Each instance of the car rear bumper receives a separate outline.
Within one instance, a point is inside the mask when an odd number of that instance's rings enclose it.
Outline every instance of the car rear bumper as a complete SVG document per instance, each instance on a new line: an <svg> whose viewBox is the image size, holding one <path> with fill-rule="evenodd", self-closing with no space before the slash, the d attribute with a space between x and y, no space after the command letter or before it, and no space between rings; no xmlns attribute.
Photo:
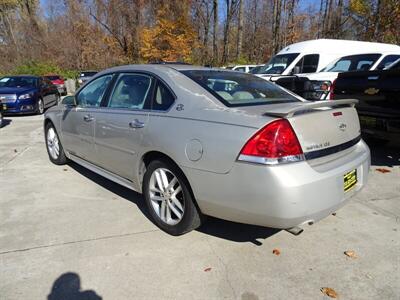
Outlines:
<svg viewBox="0 0 400 300"><path fill-rule="evenodd" d="M232 221L283 229L289 228L310 222L315 222L327 216L342 206L366 184L370 165L370 154L368 146L361 140L357 145L353 146L351 152L339 158L318 166L312 166L307 162L302 162L276 166L257 165L237 162L228 174L217 174L193 169L183 168L188 178L201 211L205 214ZM344 192L344 174L353 170L357 170L357 183L350 191Z"/></svg>

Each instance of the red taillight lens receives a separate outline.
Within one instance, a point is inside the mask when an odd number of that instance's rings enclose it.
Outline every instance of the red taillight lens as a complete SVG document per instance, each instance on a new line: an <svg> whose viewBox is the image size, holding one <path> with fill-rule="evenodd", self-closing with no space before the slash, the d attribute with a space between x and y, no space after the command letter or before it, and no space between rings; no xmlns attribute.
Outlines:
<svg viewBox="0 0 400 300"><path fill-rule="evenodd" d="M239 160L243 160L268 164L273 164L283 162L298 161L303 159L303 152L299 142L295 133L289 122L285 119L280 119L270 123L255 134L245 145L240 153ZM251 157L257 157L264 158L261 160L256 158L251 160Z"/></svg>

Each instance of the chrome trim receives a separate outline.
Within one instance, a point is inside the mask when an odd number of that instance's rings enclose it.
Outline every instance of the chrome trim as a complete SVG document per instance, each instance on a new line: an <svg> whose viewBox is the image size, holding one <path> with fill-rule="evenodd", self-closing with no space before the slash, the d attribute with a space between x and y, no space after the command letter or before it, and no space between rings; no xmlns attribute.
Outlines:
<svg viewBox="0 0 400 300"><path fill-rule="evenodd" d="M275 165L288 163L304 161L305 159L304 154L296 155L292 155L279 158L271 158L248 155L246 155L240 154L237 160L240 161L253 163L267 165Z"/></svg>

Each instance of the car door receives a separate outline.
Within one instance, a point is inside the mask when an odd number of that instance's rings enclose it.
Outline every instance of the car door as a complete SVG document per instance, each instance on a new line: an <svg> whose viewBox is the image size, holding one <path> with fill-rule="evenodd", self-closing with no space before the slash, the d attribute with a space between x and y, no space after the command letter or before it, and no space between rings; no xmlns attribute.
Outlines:
<svg viewBox="0 0 400 300"><path fill-rule="evenodd" d="M133 181L134 177L134 170L137 170L138 157L142 150L142 142L146 135L149 118L149 100L152 94L152 89L154 78L150 75L139 73L120 73L116 79L113 89L110 93L109 99L103 108L95 113L96 124L95 133L95 145L98 159L97 163L105 169L123 178Z"/></svg>
<svg viewBox="0 0 400 300"><path fill-rule="evenodd" d="M91 82L76 95L76 106L66 106L64 109L63 116L61 120L63 143L64 148L70 153L89 162L96 162L96 155L94 147L94 130L96 121L94 115L100 109L100 105L112 79L113 75L109 74L100 77Z"/></svg>

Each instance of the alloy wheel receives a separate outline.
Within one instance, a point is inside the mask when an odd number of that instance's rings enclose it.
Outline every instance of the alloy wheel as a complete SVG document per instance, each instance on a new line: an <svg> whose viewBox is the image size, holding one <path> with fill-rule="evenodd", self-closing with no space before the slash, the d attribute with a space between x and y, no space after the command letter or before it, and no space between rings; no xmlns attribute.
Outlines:
<svg viewBox="0 0 400 300"><path fill-rule="evenodd" d="M42 99L39 99L38 104L38 110L39 114L43 114L44 112L44 104Z"/></svg>
<svg viewBox="0 0 400 300"><path fill-rule="evenodd" d="M151 201L151 205L157 215L161 221L169 225L176 225L182 220L185 208L185 199L181 185L175 175L170 170L163 168L158 168L151 174L149 185L149 197Z"/></svg>
<svg viewBox="0 0 400 300"><path fill-rule="evenodd" d="M50 154L53 159L56 160L58 159L60 152L60 146L58 138L56 133L53 127L50 127L47 132L47 146Z"/></svg>

